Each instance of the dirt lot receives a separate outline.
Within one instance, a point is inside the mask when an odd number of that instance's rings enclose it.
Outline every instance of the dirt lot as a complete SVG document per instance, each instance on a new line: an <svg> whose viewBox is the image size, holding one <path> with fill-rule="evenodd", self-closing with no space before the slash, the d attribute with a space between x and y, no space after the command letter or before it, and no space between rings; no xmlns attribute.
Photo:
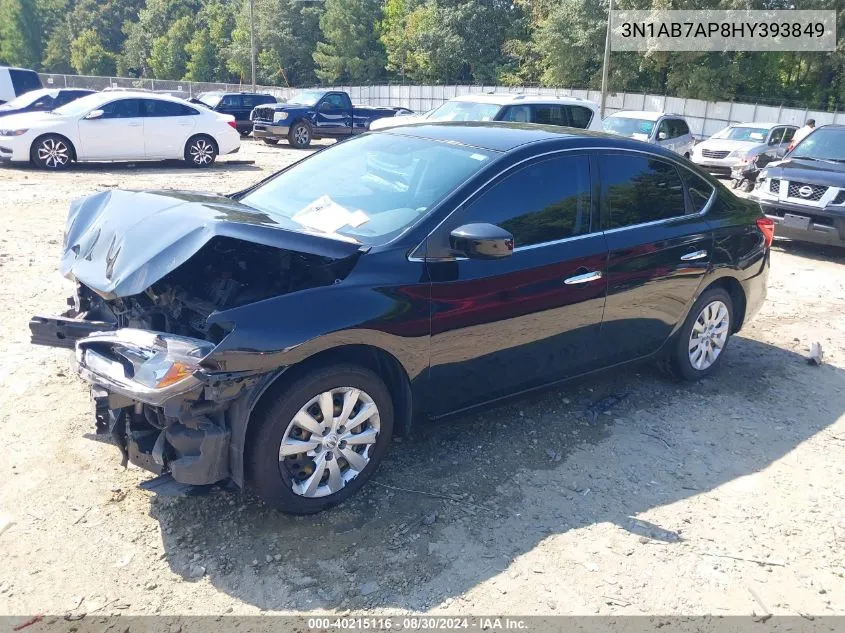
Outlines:
<svg viewBox="0 0 845 633"><path fill-rule="evenodd" d="M70 353L28 345L29 315L61 311L71 287L56 271L67 207L72 199L107 188L195 188L224 192L235 190L304 155L285 146L269 147L247 140L237 159L255 159L255 165L220 165L206 172L171 166L86 166L56 175L25 169L0 169L0 445L0 613L195 614L364 610L515 614L845 614L845 257L832 251L786 244L775 247L768 303L758 318L733 340L721 375L696 385L675 384L647 365L427 427L410 439L395 444L374 482L347 505L315 517L296 519L270 511L243 493L217 490L206 496L163 500L135 486L149 477L137 468L121 469L117 448L95 440L87 390L73 373ZM809 366L804 357L812 340L821 342L826 355L823 367ZM611 395L627 396L604 413L591 405Z"/></svg>

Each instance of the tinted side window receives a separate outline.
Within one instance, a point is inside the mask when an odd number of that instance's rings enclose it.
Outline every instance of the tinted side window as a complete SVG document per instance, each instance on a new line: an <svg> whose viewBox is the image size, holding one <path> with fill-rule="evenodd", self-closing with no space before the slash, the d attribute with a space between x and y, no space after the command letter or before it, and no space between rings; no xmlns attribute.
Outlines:
<svg viewBox="0 0 845 633"><path fill-rule="evenodd" d="M38 74L31 70L9 69L8 71L16 95L20 96L25 93L34 90L43 88Z"/></svg>
<svg viewBox="0 0 845 633"><path fill-rule="evenodd" d="M774 129L771 134L769 141L769 145L775 145L781 143L783 139L784 128L779 127Z"/></svg>
<svg viewBox="0 0 845 633"><path fill-rule="evenodd" d="M275 103L277 99L271 95L256 95L255 98L256 105L271 103Z"/></svg>
<svg viewBox="0 0 845 633"><path fill-rule="evenodd" d="M563 107L559 105L532 105L533 115L531 122L539 124L566 126L569 124Z"/></svg>
<svg viewBox="0 0 845 633"><path fill-rule="evenodd" d="M330 94L324 97L324 102L330 104L332 109L343 109L345 106L345 101L341 94Z"/></svg>
<svg viewBox="0 0 845 633"><path fill-rule="evenodd" d="M793 137L796 130L795 128L785 128L784 134L782 142L787 142L791 141Z"/></svg>
<svg viewBox="0 0 845 633"><path fill-rule="evenodd" d="M144 115L148 117L162 117L187 116L197 114L197 111L185 105L173 102L161 100L143 99Z"/></svg>
<svg viewBox="0 0 845 633"><path fill-rule="evenodd" d="M516 247L548 242L590 232L590 183L588 158L582 155L553 158L532 164L511 174L485 192L471 204L467 211L465 223L482 222L495 224L513 233Z"/></svg>
<svg viewBox="0 0 845 633"><path fill-rule="evenodd" d="M713 193L714 187L705 180L691 171L684 169L680 169L683 181L687 188L692 205L695 212L701 212Z"/></svg>
<svg viewBox="0 0 845 633"><path fill-rule="evenodd" d="M676 119L673 121L676 129L676 133L675 136L683 136L689 134L689 130L688 126L686 122L680 119Z"/></svg>
<svg viewBox="0 0 845 633"><path fill-rule="evenodd" d="M660 122L657 131L657 136L658 140L667 140L672 138L669 119L665 119ZM665 135L663 139L659 139L661 134Z"/></svg>
<svg viewBox="0 0 845 633"><path fill-rule="evenodd" d="M619 228L679 216L686 215L683 186L679 174L674 166L663 161L643 156L619 154L605 154L600 156L600 169L604 200L604 225L606 229Z"/></svg>
<svg viewBox="0 0 845 633"><path fill-rule="evenodd" d="M104 112L102 119L129 118L141 117L140 99L123 99L108 103L101 108Z"/></svg>
<svg viewBox="0 0 845 633"><path fill-rule="evenodd" d="M569 124L573 127L584 129L588 129L593 116L593 111L588 108L580 106L565 106L568 110L571 123Z"/></svg>
<svg viewBox="0 0 845 633"><path fill-rule="evenodd" d="M530 107L527 105L518 105L516 106L510 106L506 108L504 113L501 118L502 121L517 122L531 122L531 116Z"/></svg>
<svg viewBox="0 0 845 633"><path fill-rule="evenodd" d="M260 103L253 95L242 95L242 103L243 107L251 109Z"/></svg>
<svg viewBox="0 0 845 633"><path fill-rule="evenodd" d="M221 106L228 108L236 108L240 107L240 100L239 96L235 95L227 95L223 97L220 103Z"/></svg>

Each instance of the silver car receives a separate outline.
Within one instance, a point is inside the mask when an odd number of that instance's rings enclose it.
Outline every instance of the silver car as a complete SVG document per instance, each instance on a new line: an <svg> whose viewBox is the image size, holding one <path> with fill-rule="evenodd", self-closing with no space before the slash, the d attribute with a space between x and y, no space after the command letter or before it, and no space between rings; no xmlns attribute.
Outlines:
<svg viewBox="0 0 845 633"><path fill-rule="evenodd" d="M716 176L729 177L733 168L752 162L756 157L764 152L775 158L783 157L796 130L797 126L774 123L760 123L755 122L731 125L721 130L708 139L695 146L692 155L692 161Z"/></svg>
<svg viewBox="0 0 845 633"><path fill-rule="evenodd" d="M687 158L691 156L694 140L686 120L680 115L648 111L621 111L613 114L604 119L603 124L604 131L657 145L673 151Z"/></svg>

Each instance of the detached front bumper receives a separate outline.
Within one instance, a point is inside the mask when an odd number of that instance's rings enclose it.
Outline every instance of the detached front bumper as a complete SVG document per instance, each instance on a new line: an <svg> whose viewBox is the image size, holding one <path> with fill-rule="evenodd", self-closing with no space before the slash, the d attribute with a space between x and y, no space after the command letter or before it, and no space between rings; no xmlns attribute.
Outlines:
<svg viewBox="0 0 845 633"><path fill-rule="evenodd" d="M254 138L265 138L275 140L283 140L287 138L289 131L289 126L277 125L259 122L253 122L253 134Z"/></svg>
<svg viewBox="0 0 845 633"><path fill-rule="evenodd" d="M235 405L250 396L252 388L261 379L260 375L209 373L202 369L201 362L215 346L207 341L130 328L114 329L110 324L63 317L36 316L30 322L33 343L75 349L78 375L90 385L97 433L110 435L121 451L124 465L129 462L157 474L169 473L178 483L193 485L211 484L230 478L242 483L242 472L230 469L231 420L228 411L233 405L240 416L243 409Z"/></svg>

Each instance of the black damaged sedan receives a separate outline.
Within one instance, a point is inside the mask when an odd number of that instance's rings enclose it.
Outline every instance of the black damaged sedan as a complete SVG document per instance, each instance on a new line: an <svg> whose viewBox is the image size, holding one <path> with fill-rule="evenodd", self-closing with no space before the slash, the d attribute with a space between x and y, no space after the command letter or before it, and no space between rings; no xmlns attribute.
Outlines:
<svg viewBox="0 0 845 633"><path fill-rule="evenodd" d="M696 380L718 369L731 336L757 312L765 298L773 225L756 204L741 200L689 162L655 146L583 131L514 124L473 123L406 126L361 136L319 152L243 192L229 196L175 192L108 191L74 202L69 213L60 271L78 284L71 310L62 317L33 317L32 342L75 349L80 376L92 386L98 432L112 435L128 460L179 484L209 484L225 480L253 487L269 504L291 513L315 513L353 494L375 471L395 433L407 433L414 421L438 417L613 366L654 358L679 377Z"/></svg>

